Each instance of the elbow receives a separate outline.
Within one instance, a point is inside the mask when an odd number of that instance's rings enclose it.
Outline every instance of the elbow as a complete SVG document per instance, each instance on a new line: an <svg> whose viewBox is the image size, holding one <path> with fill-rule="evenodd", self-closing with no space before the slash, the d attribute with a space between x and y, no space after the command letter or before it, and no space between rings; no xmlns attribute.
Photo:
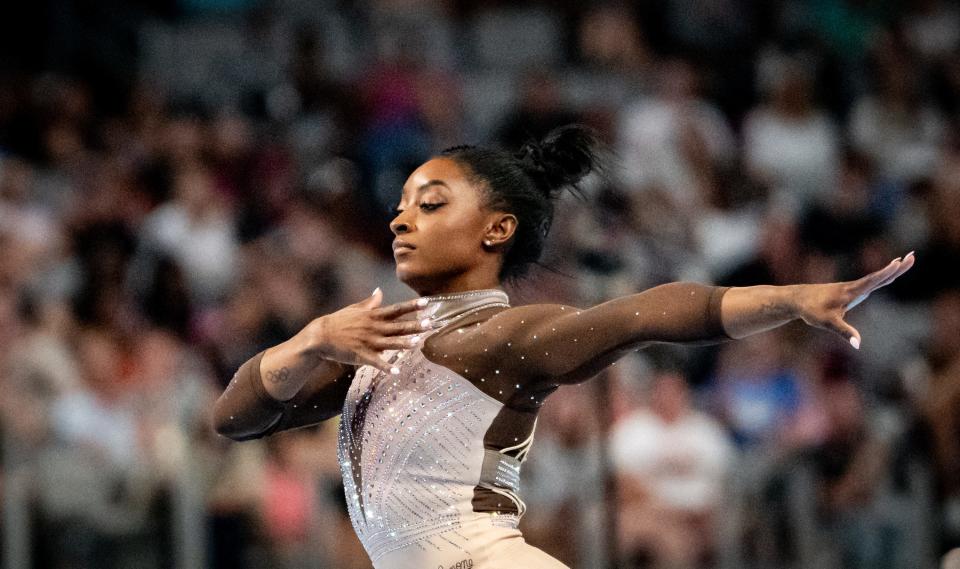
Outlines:
<svg viewBox="0 0 960 569"><path fill-rule="evenodd" d="M232 410L226 408L222 397L215 403L212 420L212 428L219 435L230 439L237 442L245 441L261 437L262 433L252 432Z"/></svg>
<svg viewBox="0 0 960 569"><path fill-rule="evenodd" d="M241 435L240 431L230 417L222 412L223 410L216 406L212 418L212 429L219 435L236 441Z"/></svg>

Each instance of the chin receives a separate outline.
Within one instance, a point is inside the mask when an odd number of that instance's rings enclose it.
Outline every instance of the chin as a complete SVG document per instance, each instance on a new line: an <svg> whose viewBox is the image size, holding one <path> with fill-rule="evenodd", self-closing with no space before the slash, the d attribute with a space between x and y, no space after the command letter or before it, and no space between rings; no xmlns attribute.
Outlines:
<svg viewBox="0 0 960 569"><path fill-rule="evenodd" d="M395 274L398 280L422 296L430 293L429 291L436 290L437 286L446 281L449 277L443 271L431 271L409 266L407 262L401 262L396 265Z"/></svg>
<svg viewBox="0 0 960 569"><path fill-rule="evenodd" d="M404 284L417 291L417 285L422 283L428 278L419 271L417 271L406 266L406 263L398 263L395 269L395 274L398 280Z"/></svg>

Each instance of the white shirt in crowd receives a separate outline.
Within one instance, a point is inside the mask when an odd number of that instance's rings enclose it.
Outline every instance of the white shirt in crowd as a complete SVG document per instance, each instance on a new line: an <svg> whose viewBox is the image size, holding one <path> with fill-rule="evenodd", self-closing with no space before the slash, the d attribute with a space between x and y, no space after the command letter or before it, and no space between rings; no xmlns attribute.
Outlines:
<svg viewBox="0 0 960 569"><path fill-rule="evenodd" d="M647 486L647 490L664 505L683 511L698 512L710 509L717 505L734 452L731 442L719 424L707 415L692 411L670 424L649 410L644 409L636 412L615 426L611 439L611 458L620 475L634 476Z"/></svg>

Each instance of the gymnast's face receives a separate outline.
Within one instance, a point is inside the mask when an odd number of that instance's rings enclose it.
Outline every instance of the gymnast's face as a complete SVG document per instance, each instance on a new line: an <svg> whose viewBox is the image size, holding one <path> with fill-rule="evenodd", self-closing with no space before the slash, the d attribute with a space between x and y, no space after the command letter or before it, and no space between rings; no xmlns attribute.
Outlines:
<svg viewBox="0 0 960 569"><path fill-rule="evenodd" d="M453 159L440 157L428 161L412 173L404 185L396 216L389 226L396 237L393 246L397 278L422 295L426 295L500 286L498 276L501 257L498 245L512 234L512 226L516 220L512 215L492 210L484 205L483 192L466 174L463 168ZM493 241L494 247L484 246L484 240Z"/></svg>

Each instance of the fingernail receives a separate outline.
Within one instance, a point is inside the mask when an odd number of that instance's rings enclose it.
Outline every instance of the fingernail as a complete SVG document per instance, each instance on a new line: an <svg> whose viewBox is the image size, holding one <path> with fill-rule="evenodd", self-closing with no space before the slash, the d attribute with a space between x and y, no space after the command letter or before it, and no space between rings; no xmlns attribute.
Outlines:
<svg viewBox="0 0 960 569"><path fill-rule="evenodd" d="M851 337L849 340L850 344L856 349L860 350L860 340L856 337Z"/></svg>
<svg viewBox="0 0 960 569"><path fill-rule="evenodd" d="M416 305L419 307L424 307L428 304L428 300L425 298L421 298L417 300Z"/></svg>
<svg viewBox="0 0 960 569"><path fill-rule="evenodd" d="M426 329L430 328L432 321L430 318L425 318L420 321L420 324L421 328Z"/></svg>
<svg viewBox="0 0 960 569"><path fill-rule="evenodd" d="M390 368L390 373L393 375L398 375L400 372L399 368L395 366L394 366Z"/></svg>
<svg viewBox="0 0 960 569"><path fill-rule="evenodd" d="M908 253L904 258L905 259L914 255L914 251L912 251Z"/></svg>
<svg viewBox="0 0 960 569"><path fill-rule="evenodd" d="M420 340L420 336L418 335L414 335L416 336L412 336L409 340L409 342L411 346L416 345Z"/></svg>
<svg viewBox="0 0 960 569"><path fill-rule="evenodd" d="M372 296L374 296L381 290L380 287L376 287L378 288L375 288L371 295Z"/></svg>

